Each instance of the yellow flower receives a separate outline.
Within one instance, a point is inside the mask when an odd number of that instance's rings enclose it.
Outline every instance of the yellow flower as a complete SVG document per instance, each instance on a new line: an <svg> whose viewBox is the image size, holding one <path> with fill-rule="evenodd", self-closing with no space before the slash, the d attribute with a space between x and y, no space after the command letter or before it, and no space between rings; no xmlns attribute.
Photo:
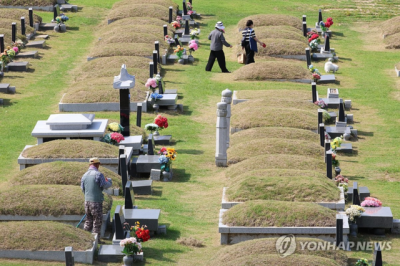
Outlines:
<svg viewBox="0 0 400 266"><path fill-rule="evenodd" d="M119 124L115 122L111 123L108 125L108 126L111 131L119 131Z"/></svg>
<svg viewBox="0 0 400 266"><path fill-rule="evenodd" d="M173 161L176 159L176 155L174 155L169 158Z"/></svg>
<svg viewBox="0 0 400 266"><path fill-rule="evenodd" d="M171 153L177 154L177 153L174 148L167 148L168 153L169 152L173 152Z"/></svg>

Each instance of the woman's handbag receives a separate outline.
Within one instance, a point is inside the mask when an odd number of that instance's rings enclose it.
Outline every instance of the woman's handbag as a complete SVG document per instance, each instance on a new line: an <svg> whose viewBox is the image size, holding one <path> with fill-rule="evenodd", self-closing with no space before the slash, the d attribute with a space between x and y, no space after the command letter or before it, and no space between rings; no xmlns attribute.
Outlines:
<svg viewBox="0 0 400 266"><path fill-rule="evenodd" d="M257 42L251 37L251 32L253 31L250 31L249 42L250 46L250 50L255 51L253 52L258 52L257 46Z"/></svg>
<svg viewBox="0 0 400 266"><path fill-rule="evenodd" d="M242 53L238 55L238 63L241 64L245 64L246 60L246 54Z"/></svg>

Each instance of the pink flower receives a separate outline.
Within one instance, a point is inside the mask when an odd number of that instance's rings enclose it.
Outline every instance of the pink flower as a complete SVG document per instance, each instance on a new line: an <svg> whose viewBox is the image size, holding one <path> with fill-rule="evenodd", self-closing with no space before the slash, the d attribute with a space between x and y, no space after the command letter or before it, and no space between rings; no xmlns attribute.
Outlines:
<svg viewBox="0 0 400 266"><path fill-rule="evenodd" d="M192 12L191 10L187 12L188 15L192 15L193 14L193 10Z"/></svg>
<svg viewBox="0 0 400 266"><path fill-rule="evenodd" d="M121 143L119 142L125 139L124 138L122 134L114 132L115 133L111 133L110 135L111 139L115 140L117 143Z"/></svg>
<svg viewBox="0 0 400 266"><path fill-rule="evenodd" d="M156 88L157 86L156 80L153 78L149 78L146 83L145 86L148 88L153 87L151 88Z"/></svg>
<svg viewBox="0 0 400 266"><path fill-rule="evenodd" d="M19 49L18 51L18 47L13 47L13 51L14 49L15 53L18 53Z"/></svg>
<svg viewBox="0 0 400 266"><path fill-rule="evenodd" d="M176 21L178 21L182 20L182 17L181 16L177 16L176 19Z"/></svg>
<svg viewBox="0 0 400 266"><path fill-rule="evenodd" d="M192 43L189 44L189 48L194 50L195 52L198 48L198 45L197 44L194 40L190 42Z"/></svg>

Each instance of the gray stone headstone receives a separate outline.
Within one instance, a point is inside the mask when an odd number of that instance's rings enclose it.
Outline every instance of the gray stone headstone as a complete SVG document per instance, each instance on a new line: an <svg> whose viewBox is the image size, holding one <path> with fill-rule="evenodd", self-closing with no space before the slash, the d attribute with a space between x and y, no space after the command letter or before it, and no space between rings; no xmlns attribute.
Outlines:
<svg viewBox="0 0 400 266"><path fill-rule="evenodd" d="M320 133L320 129L319 125L322 123L324 123L323 118L323 109L318 109L318 134Z"/></svg>
<svg viewBox="0 0 400 266"><path fill-rule="evenodd" d="M74 260L73 249L70 245L70 247L65 247L65 254L66 266L73 266L75 265Z"/></svg>
<svg viewBox="0 0 400 266"><path fill-rule="evenodd" d="M34 27L33 18L33 9L31 8L29 8L29 23L30 27Z"/></svg>
<svg viewBox="0 0 400 266"><path fill-rule="evenodd" d="M343 220L342 215L338 214L336 216L336 246L339 247L343 242Z"/></svg>
<svg viewBox="0 0 400 266"><path fill-rule="evenodd" d="M152 193L152 184L153 180L142 180L138 181L132 181L132 187L135 195L151 195Z"/></svg>
<svg viewBox="0 0 400 266"><path fill-rule="evenodd" d="M150 179L156 181L160 181L161 174L161 170L159 169L151 169L150 175Z"/></svg>
<svg viewBox="0 0 400 266"><path fill-rule="evenodd" d="M189 22L187 19L185 22L185 30L184 35L189 35L190 33Z"/></svg>
<svg viewBox="0 0 400 266"><path fill-rule="evenodd" d="M339 105L339 115L338 120L341 122L345 122L345 110L343 101L341 101Z"/></svg>
<svg viewBox="0 0 400 266"><path fill-rule="evenodd" d="M133 209L135 204L135 200L134 193L132 185L132 181L127 181L125 188L125 209Z"/></svg>
<svg viewBox="0 0 400 266"><path fill-rule="evenodd" d="M180 42L179 42L178 38L175 38L175 43L177 47L178 45L181 46Z"/></svg>
<svg viewBox="0 0 400 266"><path fill-rule="evenodd" d="M330 145L330 140L325 140L325 150L324 148L325 152L324 159L326 164L327 160L326 162L327 159L326 156L326 152L330 150L331 146Z"/></svg>
<svg viewBox="0 0 400 266"><path fill-rule="evenodd" d="M328 34L325 35L324 50L326 52L330 52L331 48L330 50L330 38Z"/></svg>
<svg viewBox="0 0 400 266"><path fill-rule="evenodd" d="M160 94L164 94L163 83L163 81L161 80L158 85L159 93Z"/></svg>
<svg viewBox="0 0 400 266"><path fill-rule="evenodd" d="M381 248L379 243L374 243L374 252L372 266L382 266L383 264L382 257L382 253Z"/></svg>
<svg viewBox="0 0 400 266"><path fill-rule="evenodd" d="M57 10L57 6L56 4L53 8L53 21L55 22L56 21L56 17L58 16Z"/></svg>
<svg viewBox="0 0 400 266"><path fill-rule="evenodd" d="M154 46L155 44L155 49L157 52L157 62L160 63L161 63L160 60L160 46L159 41L155 41ZM157 72L158 74L158 71Z"/></svg>
<svg viewBox="0 0 400 266"><path fill-rule="evenodd" d="M116 239L124 239L126 235L126 234L123 228L123 225L125 221L123 211L121 205L117 205L117 207L116 207L113 219L113 225L115 233Z"/></svg>
<svg viewBox="0 0 400 266"><path fill-rule="evenodd" d="M361 204L360 199L359 191L358 186L358 182L353 182L353 205L359 205Z"/></svg>
<svg viewBox="0 0 400 266"><path fill-rule="evenodd" d="M328 178L332 179L332 151L327 151L326 154L326 173Z"/></svg>
<svg viewBox="0 0 400 266"><path fill-rule="evenodd" d="M182 7L183 5L183 11L182 15L187 15L187 8L185 0L183 0Z"/></svg>

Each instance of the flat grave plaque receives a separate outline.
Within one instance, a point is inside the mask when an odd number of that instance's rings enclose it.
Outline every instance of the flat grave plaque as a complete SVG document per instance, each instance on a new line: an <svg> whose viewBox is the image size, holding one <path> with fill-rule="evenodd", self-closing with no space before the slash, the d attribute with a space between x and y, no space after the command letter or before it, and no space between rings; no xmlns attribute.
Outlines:
<svg viewBox="0 0 400 266"><path fill-rule="evenodd" d="M39 41L32 41L28 42L25 46L27 47L31 47L44 48L45 46L45 40L41 40Z"/></svg>
<svg viewBox="0 0 400 266"><path fill-rule="evenodd" d="M177 94L163 94L163 98L159 99L157 99L156 103L160 106L165 106L176 105L176 103L178 96Z"/></svg>
<svg viewBox="0 0 400 266"><path fill-rule="evenodd" d="M152 186L153 180L142 180L138 181L132 181L132 187L135 195L151 195L152 193Z"/></svg>
<svg viewBox="0 0 400 266"><path fill-rule="evenodd" d="M120 145L124 145L126 147L131 147L135 150L140 150L143 142L143 136L139 135L135 136L132 136L124 137L125 139L120 142Z"/></svg>
<svg viewBox="0 0 400 266"><path fill-rule="evenodd" d="M5 93L7 93L10 86L10 84L4 83L0 83L0 92Z"/></svg>
<svg viewBox="0 0 400 266"><path fill-rule="evenodd" d="M390 207L364 207L365 211L357 220L358 227L361 228L378 228L391 229L393 225L393 216Z"/></svg>
<svg viewBox="0 0 400 266"><path fill-rule="evenodd" d="M318 81L319 84L332 83L334 83L336 81L335 76L336 75L330 74L326 75L321 75L321 79L319 80Z"/></svg>
<svg viewBox="0 0 400 266"><path fill-rule="evenodd" d="M19 53L14 57L19 58L34 58L38 57L38 52L36 51L28 51L26 52L21 52Z"/></svg>
<svg viewBox="0 0 400 266"><path fill-rule="evenodd" d="M170 141L172 137L172 135L159 135L161 136L156 136L152 137L154 138L154 143L157 145L170 145Z"/></svg>
<svg viewBox="0 0 400 266"><path fill-rule="evenodd" d="M325 131L332 137L330 138L334 138L342 136L344 134L351 134L351 130L350 127L339 127L334 126L330 127L325 127Z"/></svg>
<svg viewBox="0 0 400 266"><path fill-rule="evenodd" d="M92 123L94 119L95 115L96 114L52 114L46 122L46 124L50 126L50 129L55 130L74 130L87 129Z"/></svg>
<svg viewBox="0 0 400 266"><path fill-rule="evenodd" d="M8 64L7 65L9 71L27 71L29 63L30 62L22 61L20 62L12 62Z"/></svg>
<svg viewBox="0 0 400 266"><path fill-rule="evenodd" d="M129 223L132 227L137 221L142 225L147 225L148 230L157 232L158 228L158 221L160 214L160 210L158 209L124 209L124 213L125 221Z"/></svg>

